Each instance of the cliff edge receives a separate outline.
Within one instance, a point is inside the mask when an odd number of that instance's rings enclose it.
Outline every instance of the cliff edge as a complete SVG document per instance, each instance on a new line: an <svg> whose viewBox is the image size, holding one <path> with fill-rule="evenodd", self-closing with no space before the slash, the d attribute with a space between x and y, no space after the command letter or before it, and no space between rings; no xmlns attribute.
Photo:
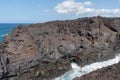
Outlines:
<svg viewBox="0 0 120 80"><path fill-rule="evenodd" d="M84 18L72 20L60 21L55 21L37 24L32 24L26 27L25 27L21 25L14 29L11 33L6 36L5 35L4 41L0 43L0 80L49 80L59 76L63 74L67 71L71 69L70 62L74 62L80 65L78 66L82 66L98 61L102 61L113 57L119 52L120 48L120 18L109 18L101 17L97 16L99 17Z"/></svg>

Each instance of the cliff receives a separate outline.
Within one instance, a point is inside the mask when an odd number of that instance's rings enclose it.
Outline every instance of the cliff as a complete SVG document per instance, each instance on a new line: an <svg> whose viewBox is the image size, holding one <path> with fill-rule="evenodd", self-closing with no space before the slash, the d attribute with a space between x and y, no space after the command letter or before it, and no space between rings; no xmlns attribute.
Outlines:
<svg viewBox="0 0 120 80"><path fill-rule="evenodd" d="M70 62L74 62L82 66L98 61L100 61L108 59L113 57L119 52L120 46L120 18L107 18L101 17L97 16L99 17L84 18L73 20L59 21L55 21L37 24L32 24L26 27L25 27L21 25L14 29L10 34L5 37L3 42L1 43L0 44L0 80L49 80L53 78L57 77L63 74L67 71L71 69Z"/></svg>

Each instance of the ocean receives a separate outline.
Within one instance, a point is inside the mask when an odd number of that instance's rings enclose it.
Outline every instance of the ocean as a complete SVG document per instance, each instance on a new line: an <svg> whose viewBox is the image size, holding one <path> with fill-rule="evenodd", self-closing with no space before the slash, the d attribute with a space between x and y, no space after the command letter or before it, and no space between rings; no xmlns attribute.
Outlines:
<svg viewBox="0 0 120 80"><path fill-rule="evenodd" d="M3 41L5 35L9 34L12 30L13 29L19 25L21 25L21 24L25 26L29 25L29 23L0 23L0 42Z"/></svg>
<svg viewBox="0 0 120 80"><path fill-rule="evenodd" d="M119 55L115 55L117 56L111 59L109 59L105 61L92 63L93 64L86 65L82 67L79 66L75 63L71 63L72 70L71 70L67 72L63 75L52 80L72 80L77 77L80 77L91 72L95 71L104 67L106 67L110 66L114 64L116 64L120 62L120 54L117 54Z"/></svg>

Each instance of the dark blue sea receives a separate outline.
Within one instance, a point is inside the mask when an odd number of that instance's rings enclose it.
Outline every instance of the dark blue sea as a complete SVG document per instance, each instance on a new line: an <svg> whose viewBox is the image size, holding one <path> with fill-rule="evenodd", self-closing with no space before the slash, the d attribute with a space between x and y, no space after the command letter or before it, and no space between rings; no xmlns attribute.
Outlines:
<svg viewBox="0 0 120 80"><path fill-rule="evenodd" d="M10 33L12 30L13 29L19 25L21 25L21 24L25 26L30 25L27 23L0 23L0 42L3 41L4 36Z"/></svg>

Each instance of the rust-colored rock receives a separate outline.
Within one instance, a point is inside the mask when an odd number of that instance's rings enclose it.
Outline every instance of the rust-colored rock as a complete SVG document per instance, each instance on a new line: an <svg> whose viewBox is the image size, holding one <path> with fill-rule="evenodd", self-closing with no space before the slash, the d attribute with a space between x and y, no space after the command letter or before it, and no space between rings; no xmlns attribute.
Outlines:
<svg viewBox="0 0 120 80"><path fill-rule="evenodd" d="M114 57L116 52L119 51L120 47L119 45L120 43L120 18L111 18L97 17L93 17L91 18L84 18L73 20L60 21L56 21L38 24L32 24L27 27L21 26L19 26L15 29L7 36L6 36L4 40L0 45L0 78L4 80L4 79L13 80L44 80L42 79L48 80L59 76L63 74L67 71L71 69L70 64L73 61L82 66L88 64L98 61L105 60Z"/></svg>

